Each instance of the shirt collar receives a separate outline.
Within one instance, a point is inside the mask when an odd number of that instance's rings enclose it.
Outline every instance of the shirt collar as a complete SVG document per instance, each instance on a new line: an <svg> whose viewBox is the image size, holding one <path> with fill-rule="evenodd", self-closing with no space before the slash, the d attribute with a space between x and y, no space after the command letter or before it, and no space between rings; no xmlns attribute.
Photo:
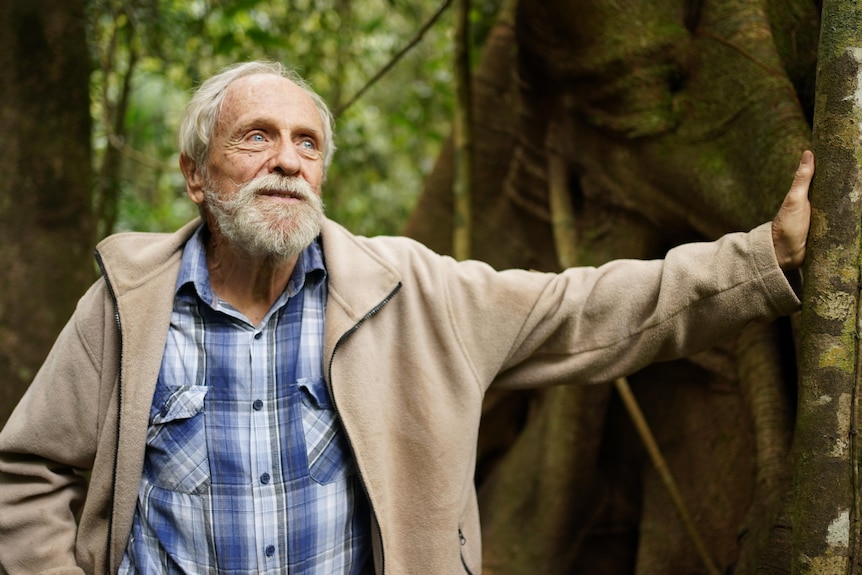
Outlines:
<svg viewBox="0 0 862 575"><path fill-rule="evenodd" d="M208 268L206 261L206 246L205 242L207 234L206 224L202 224L187 242L184 248L175 290L175 295L180 296L188 289L194 289L200 299L215 309L215 295L211 287ZM308 281L311 286L317 286L326 279L326 270L319 236L300 255L285 290L286 296L291 297L300 291Z"/></svg>

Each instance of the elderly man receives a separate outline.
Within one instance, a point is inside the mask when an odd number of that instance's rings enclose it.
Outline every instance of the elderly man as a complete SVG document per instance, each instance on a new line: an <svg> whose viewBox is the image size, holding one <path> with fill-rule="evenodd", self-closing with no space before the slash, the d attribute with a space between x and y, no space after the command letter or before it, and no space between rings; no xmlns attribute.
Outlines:
<svg viewBox="0 0 862 575"><path fill-rule="evenodd" d="M172 235L122 234L103 240L96 253L103 277L87 292L0 437L0 565L10 573L438 573L481 572L480 527L473 478L476 438L483 395L490 385L515 387L608 381L649 364L702 350L754 320L768 320L795 310L800 303L785 273L802 265L809 218L807 191L814 170L812 154L805 152L795 180L774 222L714 242L676 247L663 261L611 263L597 269L572 269L559 274L494 270L479 262L455 262L404 238L358 238L324 217L319 194L333 151L332 119L324 103L302 81L276 64L250 63L234 66L205 82L190 103L180 129L181 164L190 197L203 216Z"/></svg>

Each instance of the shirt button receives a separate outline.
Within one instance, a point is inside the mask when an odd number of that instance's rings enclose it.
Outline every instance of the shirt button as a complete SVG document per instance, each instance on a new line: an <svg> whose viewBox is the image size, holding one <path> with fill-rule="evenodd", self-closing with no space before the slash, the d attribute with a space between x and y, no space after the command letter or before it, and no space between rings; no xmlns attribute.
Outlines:
<svg viewBox="0 0 862 575"><path fill-rule="evenodd" d="M276 550L276 549L274 545L270 545L265 548L265 553L267 557L271 557L275 554Z"/></svg>
<svg viewBox="0 0 862 575"><path fill-rule="evenodd" d="M260 479L261 483L265 485L269 483L271 478L269 474L267 473L263 473L260 477Z"/></svg>
<svg viewBox="0 0 862 575"><path fill-rule="evenodd" d="M253 409L257 411L261 410L263 406L263 404L262 400L258 399L256 399L253 403Z"/></svg>
<svg viewBox="0 0 862 575"><path fill-rule="evenodd" d="M254 338L258 340L262 337L262 332L257 332L256 334L255 332Z"/></svg>

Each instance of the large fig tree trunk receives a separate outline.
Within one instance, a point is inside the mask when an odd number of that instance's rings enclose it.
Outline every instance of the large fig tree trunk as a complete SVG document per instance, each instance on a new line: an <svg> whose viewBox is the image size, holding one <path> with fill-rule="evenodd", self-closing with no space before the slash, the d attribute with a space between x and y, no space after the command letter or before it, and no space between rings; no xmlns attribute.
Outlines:
<svg viewBox="0 0 862 575"><path fill-rule="evenodd" d="M474 141L473 256L500 266L558 270L549 205L549 162L565 172L574 217L577 265L594 265L620 257L652 258L681 242L714 238L728 231L748 229L772 218L787 190L802 150L809 146L820 10L814 0L612 0L523 2L514 13L504 13L490 37L474 82ZM658 474L654 471L619 400L610 385L590 388L566 387L535 392L490 392L486 401L477 474L483 518L485 566L489 574L707 573ZM795 400L795 345L789 320L770 326L754 326L739 337L688 360L652 366L629 379L712 561L722 573L790 573L790 450ZM450 251L452 165L450 148L442 154L406 231L440 251Z"/></svg>

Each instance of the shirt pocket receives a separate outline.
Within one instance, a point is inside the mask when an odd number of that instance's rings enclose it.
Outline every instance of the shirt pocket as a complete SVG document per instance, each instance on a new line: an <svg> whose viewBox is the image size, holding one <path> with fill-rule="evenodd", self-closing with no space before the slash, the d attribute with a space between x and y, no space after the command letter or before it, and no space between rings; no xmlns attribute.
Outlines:
<svg viewBox="0 0 862 575"><path fill-rule="evenodd" d="M205 421L205 398L210 387L195 385L167 386L160 382L157 386L152 406L147 437L147 452L145 464L145 472L149 481L156 486L167 490L189 494L199 494L206 491L211 482L207 447Z"/></svg>
<svg viewBox="0 0 862 575"><path fill-rule="evenodd" d="M352 456L339 418L332 402L324 378L300 378L297 383L301 393L301 406L309 473L313 480L320 484L327 484L349 477L355 470Z"/></svg>

